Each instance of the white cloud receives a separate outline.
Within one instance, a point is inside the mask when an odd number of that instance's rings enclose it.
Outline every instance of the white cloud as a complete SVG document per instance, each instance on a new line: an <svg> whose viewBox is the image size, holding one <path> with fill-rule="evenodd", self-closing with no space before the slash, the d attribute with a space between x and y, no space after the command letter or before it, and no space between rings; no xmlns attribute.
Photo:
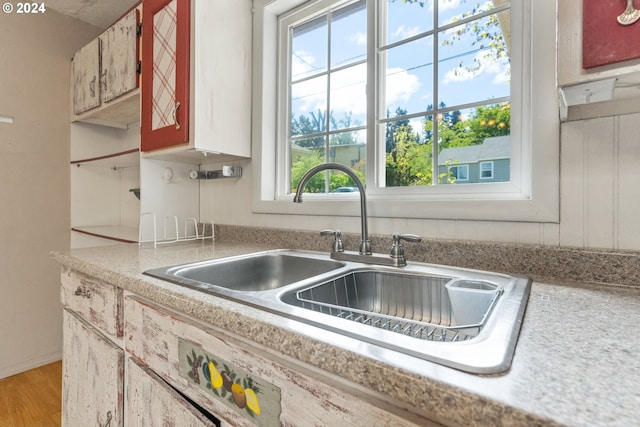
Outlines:
<svg viewBox="0 0 640 427"><path fill-rule="evenodd" d="M387 70L386 87L386 104L396 106L407 105L410 99L421 87L421 83L418 77L401 68L391 68Z"/></svg>
<svg viewBox="0 0 640 427"><path fill-rule="evenodd" d="M408 28L403 25L400 25L393 34L394 38L400 40L408 38L418 34L422 31L419 27L414 27Z"/></svg>
<svg viewBox="0 0 640 427"><path fill-rule="evenodd" d="M302 51L296 51L292 56L292 76L298 78L307 74L315 69L315 65L316 60L314 56L306 52Z"/></svg>
<svg viewBox="0 0 640 427"><path fill-rule="evenodd" d="M506 63L498 62L488 57L486 52L477 52L474 58L476 62L470 62L467 64L462 64L462 66L451 68L445 75L442 81L445 84L453 82L467 81L478 77L483 74L494 75L494 83L503 83L509 80ZM476 67L476 63L480 63L480 67Z"/></svg>
<svg viewBox="0 0 640 427"><path fill-rule="evenodd" d="M366 33L358 32L354 33L356 34L352 34L349 38L349 40L355 42L357 45L366 46L367 42L367 37Z"/></svg>

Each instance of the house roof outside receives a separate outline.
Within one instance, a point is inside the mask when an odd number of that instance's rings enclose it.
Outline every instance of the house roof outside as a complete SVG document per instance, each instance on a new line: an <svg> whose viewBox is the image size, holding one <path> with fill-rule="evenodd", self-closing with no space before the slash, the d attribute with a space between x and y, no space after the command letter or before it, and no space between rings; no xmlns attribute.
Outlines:
<svg viewBox="0 0 640 427"><path fill-rule="evenodd" d="M448 161L455 161L460 164L477 163L482 161L504 159L510 159L510 136L503 136L487 138L481 144L472 146L448 148L443 149L438 156L438 163L441 165Z"/></svg>

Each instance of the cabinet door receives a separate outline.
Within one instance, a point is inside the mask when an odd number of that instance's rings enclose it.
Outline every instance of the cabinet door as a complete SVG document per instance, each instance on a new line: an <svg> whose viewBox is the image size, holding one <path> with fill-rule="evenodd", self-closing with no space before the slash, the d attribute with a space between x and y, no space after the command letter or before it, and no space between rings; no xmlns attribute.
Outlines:
<svg viewBox="0 0 640 427"><path fill-rule="evenodd" d="M137 27L139 20L139 11L134 9L99 36L101 48L101 72L100 76L102 95L102 102L108 102L138 87L137 59L138 55Z"/></svg>
<svg viewBox="0 0 640 427"><path fill-rule="evenodd" d="M210 415L205 416L181 395L147 367L140 365L130 357L127 361L126 378L126 397L125 408L128 427L145 426L161 426L202 427L220 426L220 421Z"/></svg>
<svg viewBox="0 0 640 427"><path fill-rule="evenodd" d="M99 39L95 39L73 55L72 73L73 82L73 108L75 114L79 114L96 107L100 105L100 93L99 74L100 66Z"/></svg>
<svg viewBox="0 0 640 427"><path fill-rule="evenodd" d="M123 420L124 352L101 334L87 322L66 308L63 315L63 396L62 425L67 427L100 425L123 426Z"/></svg>
<svg viewBox="0 0 640 427"><path fill-rule="evenodd" d="M188 143L190 44L190 0L145 0L143 9L142 82L141 150L145 151Z"/></svg>

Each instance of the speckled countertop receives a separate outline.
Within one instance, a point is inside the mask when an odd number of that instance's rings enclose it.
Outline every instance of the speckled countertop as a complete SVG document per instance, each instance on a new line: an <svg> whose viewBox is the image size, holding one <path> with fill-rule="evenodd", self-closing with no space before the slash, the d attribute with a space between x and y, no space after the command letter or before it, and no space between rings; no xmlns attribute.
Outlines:
<svg viewBox="0 0 640 427"><path fill-rule="evenodd" d="M253 229L227 229L217 230L217 242L183 243L158 247L123 245L53 252L52 257L64 266L109 282L168 307L252 340L257 344L321 369L369 391L371 395L401 406L417 414L448 425L527 426L546 425L595 426L631 426L640 418L640 358L637 353L640 343L640 289L633 280L640 272L636 268L639 258L638 254L619 254L482 244L487 259L498 259L492 270L531 275L534 281L511 369L503 375L491 376L473 375L401 354L394 355L396 366L382 364L375 354L360 356L332 343L331 338L319 341L317 328L289 321L283 322L281 317L227 300L203 294L143 275L147 269L286 246L282 242L296 242L295 246L318 251L315 234L269 230L265 234ZM428 261L429 247L438 246L438 253L447 252L449 264L487 269L487 260L479 265L469 265L470 252L477 253L478 245L456 242L425 242L407 249L408 254L414 253L420 261ZM577 266L593 264L597 258L602 267L592 274ZM561 263L554 251L574 261ZM505 256L494 255L503 251L513 257ZM528 261L517 261L523 255ZM520 267L509 271L509 265Z"/></svg>

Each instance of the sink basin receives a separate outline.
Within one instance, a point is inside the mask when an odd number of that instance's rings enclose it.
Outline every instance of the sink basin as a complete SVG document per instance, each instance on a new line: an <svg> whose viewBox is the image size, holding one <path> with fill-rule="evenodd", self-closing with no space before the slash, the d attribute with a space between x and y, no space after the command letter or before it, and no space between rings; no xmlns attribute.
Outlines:
<svg viewBox="0 0 640 427"><path fill-rule="evenodd" d="M315 257L310 254L285 251L269 251L242 256L201 262L171 267L148 270L145 274L201 290L211 289L215 286L237 291L261 291L274 289L312 277L343 267L343 263Z"/></svg>
<svg viewBox="0 0 640 427"><path fill-rule="evenodd" d="M337 343L352 351L372 355L388 363L396 364L397 352L472 373L495 374L505 372L510 367L530 291L531 281L525 277L421 263L410 263L403 267L372 265L351 261L334 261L326 254L304 251L276 250L235 257L149 270L145 274L213 295L226 298L276 314L292 322L283 321L280 325L291 325L292 330L300 330L299 321L327 332L312 332L312 338Z"/></svg>
<svg viewBox="0 0 640 427"><path fill-rule="evenodd" d="M496 284L480 281L458 280L448 277L414 274L401 274L396 272L363 269L350 272L344 275L319 284L286 293L281 296L282 301L288 304L374 327L421 339L452 342L471 339L478 335L501 293L501 288ZM450 290L450 282L458 285Z"/></svg>

